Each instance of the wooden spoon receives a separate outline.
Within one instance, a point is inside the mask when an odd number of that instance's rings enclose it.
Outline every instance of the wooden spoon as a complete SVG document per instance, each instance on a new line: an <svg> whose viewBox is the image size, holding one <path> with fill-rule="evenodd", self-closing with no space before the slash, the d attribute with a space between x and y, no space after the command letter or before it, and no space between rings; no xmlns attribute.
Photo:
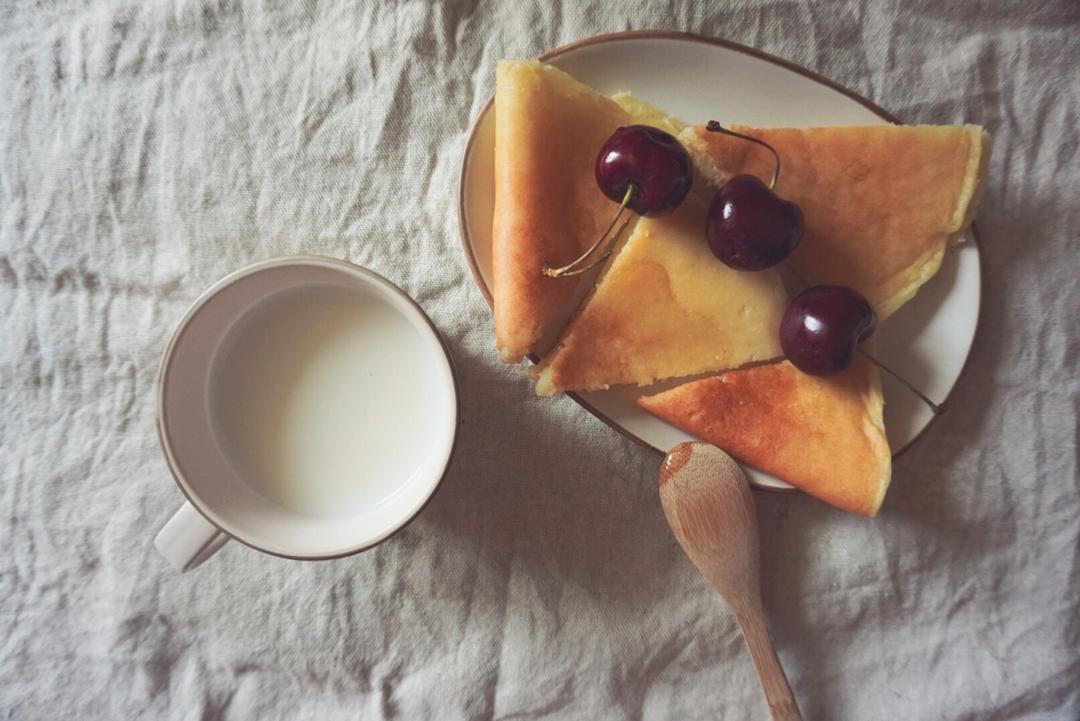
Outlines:
<svg viewBox="0 0 1080 721"><path fill-rule="evenodd" d="M773 646L764 616L760 588L759 539L755 507L748 481L738 464L724 451L705 443L682 443L667 454L659 473L659 491L664 512L676 538L690 559L719 592L736 617L751 655L773 718L777 721L802 721L801 713Z"/></svg>

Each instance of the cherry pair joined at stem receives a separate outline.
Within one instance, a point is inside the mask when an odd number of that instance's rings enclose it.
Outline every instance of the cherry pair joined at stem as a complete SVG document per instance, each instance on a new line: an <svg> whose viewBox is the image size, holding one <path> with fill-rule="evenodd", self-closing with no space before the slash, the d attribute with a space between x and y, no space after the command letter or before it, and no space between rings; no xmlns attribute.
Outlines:
<svg viewBox="0 0 1080 721"><path fill-rule="evenodd" d="M645 125L620 127L603 145L596 159L594 174L599 188L611 200L620 203L618 213L598 241L573 263L559 268L546 267L543 272L553 277L581 274L594 267L611 254L608 250L586 266L586 261L607 242L626 208L645 216L658 215L675 209L686 197L693 182L693 166L689 154L678 140L664 131ZM762 270L780 263L798 244L803 232L803 218L798 206L779 197L773 191L780 169L780 157L768 144L749 136L725 129L713 120L706 126L710 132L719 132L762 145L772 152L777 162L769 187L753 175L738 175L728 181L715 195L710 205L706 227L706 238L714 255L733 269L745 271Z"/></svg>

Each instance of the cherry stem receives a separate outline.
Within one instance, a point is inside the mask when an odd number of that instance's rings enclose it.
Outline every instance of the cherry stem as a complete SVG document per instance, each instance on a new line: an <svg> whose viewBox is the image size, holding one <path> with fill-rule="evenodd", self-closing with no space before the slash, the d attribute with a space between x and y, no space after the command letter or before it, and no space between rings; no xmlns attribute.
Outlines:
<svg viewBox="0 0 1080 721"><path fill-rule="evenodd" d="M911 383L876 358L859 347L858 352L873 363L879 368L893 377L924 402L936 416L944 412L944 407L932 401Z"/></svg>
<svg viewBox="0 0 1080 721"><path fill-rule="evenodd" d="M567 265L559 268L551 268L547 263L543 269L543 274L554 278L579 275L588 271L605 261L612 253L613 248L609 246L598 259L583 268L578 265L586 261L597 249L601 247L622 216L635 191L635 185L629 184L616 214L607 228L598 240L578 258ZM629 218L619 229L612 238L617 238L628 223Z"/></svg>
<svg viewBox="0 0 1080 721"><path fill-rule="evenodd" d="M706 126L706 130L712 132L716 132L748 141L766 148L771 152L775 160L775 165L774 172L769 184L770 190L774 190L776 182L779 176L781 167L781 161L778 152L768 143L759 139L724 128L719 122L710 119Z"/></svg>

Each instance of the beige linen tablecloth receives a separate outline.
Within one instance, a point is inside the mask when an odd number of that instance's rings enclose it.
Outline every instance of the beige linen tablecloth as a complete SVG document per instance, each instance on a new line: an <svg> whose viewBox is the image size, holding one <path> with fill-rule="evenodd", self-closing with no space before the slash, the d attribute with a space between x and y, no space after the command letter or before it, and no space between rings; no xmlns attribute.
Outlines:
<svg viewBox="0 0 1080 721"><path fill-rule="evenodd" d="M598 32L667 27L724 37L783 56L844 83L912 123L983 123L996 144L979 222L985 271L982 319L972 358L947 414L896 463L894 485L877 521L846 516L805 497L758 494L767 603L779 652L809 720L863 721L903 719L1074 721L1080 717L1080 483L1077 454L1080 275L1080 5L1074 2L761 2L579 3L155 2L8 2L0 15L0 719L764 719L767 713L735 624L671 539L652 481L659 460L566 400L541 400L493 351L491 316L461 257L456 216L457 169L466 129L491 92L497 58L527 56ZM203 288L227 272L258 259L295 253L335 255L372 267L415 295L445 335L460 369L463 418L458 453L445 483L423 515L390 543L351 559L317 563L282 561L234 544L191 575L176 574L152 548L152 537L181 500L156 446L152 385L159 352L176 319Z"/></svg>

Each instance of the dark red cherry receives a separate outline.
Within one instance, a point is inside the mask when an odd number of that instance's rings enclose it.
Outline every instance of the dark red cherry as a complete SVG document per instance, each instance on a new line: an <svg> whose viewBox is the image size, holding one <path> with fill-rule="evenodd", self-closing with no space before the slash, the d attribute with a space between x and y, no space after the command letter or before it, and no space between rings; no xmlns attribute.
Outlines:
<svg viewBox="0 0 1080 721"><path fill-rule="evenodd" d="M656 215L675 209L686 196L692 184L692 162L685 148L671 135L654 127L643 125L632 125L619 128L605 143L598 154L595 166L595 178L602 192L613 201L621 204L629 185L635 187L627 206L641 215Z"/></svg>
<svg viewBox="0 0 1080 721"><path fill-rule="evenodd" d="M735 270L751 271L761 270L778 264L796 248L803 234L803 216L798 206L781 198L754 175L739 175L730 179L715 195L709 209L706 227L706 238L714 255Z"/></svg>
<svg viewBox="0 0 1080 721"><path fill-rule="evenodd" d="M864 296L847 287L841 286L821 285L803 291L791 301L782 319L780 327L780 341L783 352L796 367L811 375L828 376L841 372L851 365L857 345L871 336L877 324L876 312Z"/></svg>

